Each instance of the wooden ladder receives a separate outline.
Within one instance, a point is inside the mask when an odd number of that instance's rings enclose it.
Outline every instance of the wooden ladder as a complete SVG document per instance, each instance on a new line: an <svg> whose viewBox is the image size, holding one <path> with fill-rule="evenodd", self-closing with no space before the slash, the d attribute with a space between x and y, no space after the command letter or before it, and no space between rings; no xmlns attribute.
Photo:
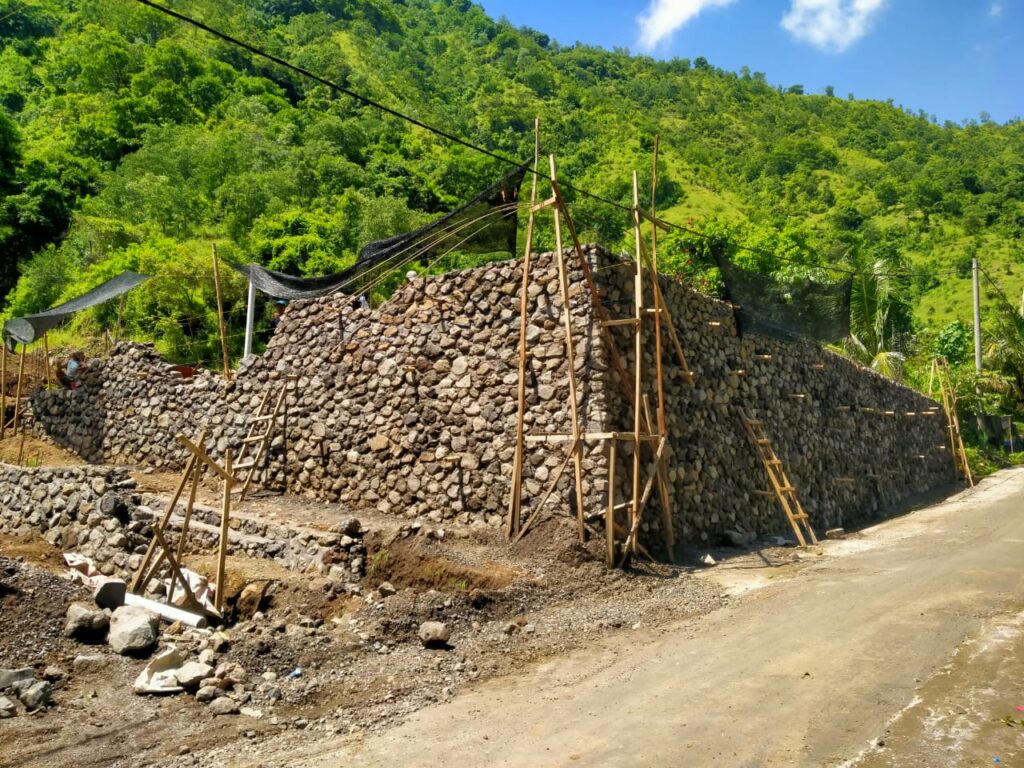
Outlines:
<svg viewBox="0 0 1024 768"><path fill-rule="evenodd" d="M813 544L819 543L810 524L809 517L802 507L796 494L796 489L791 483L780 460L775 453L761 421L751 418L741 406L736 408L750 441L761 459L774 491L792 527L800 546L807 547L807 538Z"/></svg>
<svg viewBox="0 0 1024 768"><path fill-rule="evenodd" d="M232 467L236 475L235 487L231 492L239 494L239 501L243 501L265 457L279 420L283 418L287 423L286 386L283 382L273 401L273 406L269 407L273 392L270 388L264 393L256 412L250 420L248 432L238 452L238 460Z"/></svg>
<svg viewBox="0 0 1024 768"><path fill-rule="evenodd" d="M945 357L933 359L932 380L938 383L948 427L951 451L953 456L954 473L958 478L962 475L971 488L975 485L962 437L958 414L957 398L951 380L948 362ZM928 390L932 392L932 381Z"/></svg>

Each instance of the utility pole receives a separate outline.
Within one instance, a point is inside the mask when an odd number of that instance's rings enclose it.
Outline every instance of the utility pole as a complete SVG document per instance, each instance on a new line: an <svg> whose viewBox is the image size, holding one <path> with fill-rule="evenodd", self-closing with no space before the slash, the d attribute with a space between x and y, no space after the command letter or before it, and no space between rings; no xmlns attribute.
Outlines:
<svg viewBox="0 0 1024 768"><path fill-rule="evenodd" d="M973 290L974 340L976 373L980 375L982 370L981 318L980 311L979 263L976 256L972 260Z"/></svg>

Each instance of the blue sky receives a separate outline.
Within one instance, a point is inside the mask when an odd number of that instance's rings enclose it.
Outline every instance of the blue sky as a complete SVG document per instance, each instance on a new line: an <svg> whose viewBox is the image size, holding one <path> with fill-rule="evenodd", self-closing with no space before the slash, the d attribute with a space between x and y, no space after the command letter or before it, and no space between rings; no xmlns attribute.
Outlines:
<svg viewBox="0 0 1024 768"><path fill-rule="evenodd" d="M607 48L623 48L661 58L705 56L716 67L737 71L743 66L765 73L770 84L802 84L809 94L833 85L836 95L894 101L898 105L936 115L939 121L977 118L984 111L1000 123L1024 115L1024 0L482 0L481 5L495 18L503 15L514 25L532 27L569 46L577 41Z"/></svg>

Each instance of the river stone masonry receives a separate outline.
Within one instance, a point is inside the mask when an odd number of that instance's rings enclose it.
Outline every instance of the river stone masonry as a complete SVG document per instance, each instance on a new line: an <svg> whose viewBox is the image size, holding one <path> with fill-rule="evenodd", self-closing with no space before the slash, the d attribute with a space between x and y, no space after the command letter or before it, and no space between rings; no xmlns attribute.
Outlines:
<svg viewBox="0 0 1024 768"><path fill-rule="evenodd" d="M126 469L91 465L60 468L26 468L0 464L0 535L41 535L58 549L90 557L101 574L129 579L137 572L152 535L152 528L165 511L168 500L160 495L136 492L136 482ZM365 572L366 553L360 521L349 517L328 530L281 525L244 515L231 516L227 552L275 561L291 570L329 576L340 584L357 582ZM221 512L196 503L190 526L187 552L191 555L217 552ZM175 545L182 522L180 505L168 524L168 540Z"/></svg>
<svg viewBox="0 0 1024 768"><path fill-rule="evenodd" d="M188 456L174 438L179 431L194 436L204 422L211 428L206 447L215 457L238 448L261 396L286 388L289 422L275 434L261 484L340 504L353 512L368 508L403 517L500 526L506 512L515 431L521 261L508 261L434 277L415 277L377 310L359 309L348 296L292 302L265 354L242 365L231 383L209 373L181 380L149 346L120 344L109 359L92 361L84 370L78 390L38 392L31 399L36 430L87 459L178 468ZM761 534L788 529L776 501L760 494L769 483L731 405L741 405L761 418L815 526L820 529L871 520L910 496L950 483L953 475L943 421L933 401L817 347L737 335L731 307L663 278L661 285L696 381L688 382L664 339L670 495L677 538L687 543L711 542L731 527ZM545 253L535 257L527 304L529 348L527 433L568 433L567 369L556 259ZM613 372L578 265L568 273L582 429L592 431L631 430L629 402ZM602 248L586 248L604 303L617 318L632 314L631 269ZM527 444L523 504L536 503L564 456L564 443ZM597 516L606 501L607 447L588 443L585 453L584 509ZM570 470L560 479L551 508L566 512L575 504ZM662 540L655 493L644 525L645 537L655 546ZM649 398L655 404L653 338L648 334L644 361ZM631 457L628 444L621 444L618 499L624 500ZM632 371L633 342L625 329L613 331Z"/></svg>

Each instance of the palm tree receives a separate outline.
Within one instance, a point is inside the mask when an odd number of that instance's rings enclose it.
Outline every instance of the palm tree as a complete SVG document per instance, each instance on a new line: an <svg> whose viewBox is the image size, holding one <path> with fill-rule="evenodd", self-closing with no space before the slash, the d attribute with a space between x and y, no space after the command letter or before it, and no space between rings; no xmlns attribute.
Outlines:
<svg viewBox="0 0 1024 768"><path fill-rule="evenodd" d="M909 327L909 315L904 288L894 276L893 270L899 257L894 258L879 258L862 266L854 277L851 288L850 333L841 346L846 355L886 377L898 380L902 374L906 356L898 350Z"/></svg>

